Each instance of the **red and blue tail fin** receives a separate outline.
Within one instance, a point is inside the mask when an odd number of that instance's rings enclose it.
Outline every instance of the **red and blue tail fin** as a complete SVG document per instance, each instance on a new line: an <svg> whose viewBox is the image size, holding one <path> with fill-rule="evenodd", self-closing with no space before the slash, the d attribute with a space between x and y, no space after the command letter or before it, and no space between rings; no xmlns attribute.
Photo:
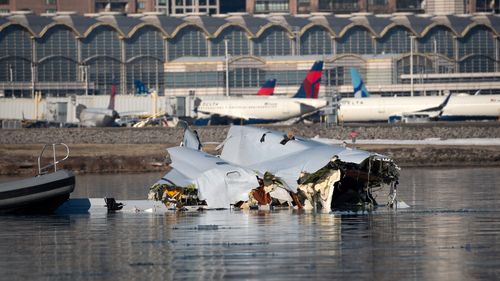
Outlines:
<svg viewBox="0 0 500 281"><path fill-rule="evenodd" d="M274 94L274 90L276 83L276 79L270 79L266 81L259 90L257 94L257 95L262 96L269 96Z"/></svg>
<svg viewBox="0 0 500 281"><path fill-rule="evenodd" d="M111 87L111 92L110 99L108 107L108 109L114 110L115 104L116 88L116 84L114 81Z"/></svg>
<svg viewBox="0 0 500 281"><path fill-rule="evenodd" d="M314 99L318 98L319 91L322 74L323 66L323 61L316 61L306 76L297 93L292 97L297 98L314 98Z"/></svg>

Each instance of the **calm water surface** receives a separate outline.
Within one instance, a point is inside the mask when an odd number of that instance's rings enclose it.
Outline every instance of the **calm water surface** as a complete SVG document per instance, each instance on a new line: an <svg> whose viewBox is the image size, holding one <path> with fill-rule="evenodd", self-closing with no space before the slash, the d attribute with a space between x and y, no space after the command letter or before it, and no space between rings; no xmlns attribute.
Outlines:
<svg viewBox="0 0 500 281"><path fill-rule="evenodd" d="M370 280L500 280L500 168L474 168L470 169L403 169L399 195L413 207L395 212L383 209L367 214L318 214L293 211L209 211L200 213L152 214L138 213L94 214L62 216L0 216L0 280L28 279L47 280L194 280L228 279L257 280L303 280L307 279ZM112 196L125 199L146 199L147 187L163 174L78 176L74 197L91 197Z"/></svg>

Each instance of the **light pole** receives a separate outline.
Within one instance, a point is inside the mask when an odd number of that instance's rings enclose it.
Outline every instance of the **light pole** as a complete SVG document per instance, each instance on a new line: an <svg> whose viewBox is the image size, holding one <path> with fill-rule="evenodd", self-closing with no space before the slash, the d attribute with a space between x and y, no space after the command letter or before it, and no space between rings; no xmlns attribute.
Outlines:
<svg viewBox="0 0 500 281"><path fill-rule="evenodd" d="M413 60L414 46L414 42L415 36L410 36L410 74L410 91L412 98L414 94L414 86L413 69Z"/></svg>
<svg viewBox="0 0 500 281"><path fill-rule="evenodd" d="M229 62L228 45L228 38L224 38L225 54L225 65L226 83L226 96L229 96Z"/></svg>
<svg viewBox="0 0 500 281"><path fill-rule="evenodd" d="M12 97L15 98L15 96L13 86L13 67L10 63L9 65L9 85L11 89L12 93Z"/></svg>
<svg viewBox="0 0 500 281"><path fill-rule="evenodd" d="M435 73L439 73L438 61L437 52L437 41L435 37L433 40L434 57L435 61L434 65L435 69Z"/></svg>

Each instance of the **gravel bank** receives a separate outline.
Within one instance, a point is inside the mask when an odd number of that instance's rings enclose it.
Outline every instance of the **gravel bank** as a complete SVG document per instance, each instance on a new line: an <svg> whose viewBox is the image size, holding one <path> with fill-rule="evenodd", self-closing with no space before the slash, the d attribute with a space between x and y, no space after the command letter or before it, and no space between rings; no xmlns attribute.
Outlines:
<svg viewBox="0 0 500 281"><path fill-rule="evenodd" d="M71 160L64 162L64 167L80 173L110 173L133 172L164 171L168 169L168 158L165 149L180 144L183 130L174 128L64 128L59 129L34 129L0 130L0 174L7 175L34 174L36 170L36 160L43 143L64 142L71 147ZM308 137L318 136L323 138L340 139L348 139L351 131L359 132L359 139L410 139L419 140L429 138L500 138L500 127L499 123L444 123L417 125L391 126L387 125L354 125L325 128L318 125L270 126L273 130L292 131L297 135ZM500 146L446 146L424 145L362 145L356 144L357 148L376 152L392 157L401 167L416 166L500 166ZM229 126L216 126L212 127L197 127L202 142L222 142L226 136Z"/></svg>
<svg viewBox="0 0 500 281"><path fill-rule="evenodd" d="M417 140L429 138L441 138L445 139L460 138L500 138L500 124L495 122L486 122L484 123L434 123L414 125L400 125L396 126L383 124L379 125L350 125L325 128L318 124L308 125L303 124L290 126L267 126L270 128L283 131L292 131L297 135L308 137L318 136L323 138L340 139L347 139L351 131L359 132L359 139L412 139ZM52 128L48 129L30 129L0 130L0 144L32 144L62 142L69 144L155 144L180 143L182 136L182 130L175 128ZM195 127L203 142L223 142L229 128L228 126L207 126L205 127Z"/></svg>

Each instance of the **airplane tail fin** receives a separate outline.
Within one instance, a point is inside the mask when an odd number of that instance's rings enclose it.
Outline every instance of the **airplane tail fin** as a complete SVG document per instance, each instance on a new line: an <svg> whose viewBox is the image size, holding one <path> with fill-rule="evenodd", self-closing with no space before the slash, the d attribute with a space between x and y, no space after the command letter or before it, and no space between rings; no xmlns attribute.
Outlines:
<svg viewBox="0 0 500 281"><path fill-rule="evenodd" d="M193 111L196 113L198 113L198 109L201 104L202 100L198 97L196 97L196 99L194 101L194 107Z"/></svg>
<svg viewBox="0 0 500 281"><path fill-rule="evenodd" d="M274 94L274 90L276 83L276 79L270 79L266 81L259 90L257 94L257 95L262 96L269 96Z"/></svg>
<svg viewBox="0 0 500 281"><path fill-rule="evenodd" d="M322 73L323 67L323 61L316 61L306 76L297 93L292 97L297 98L314 98L314 99L318 98L319 91Z"/></svg>
<svg viewBox="0 0 500 281"><path fill-rule="evenodd" d="M114 82L111 87L111 92L110 99L108 107L108 109L114 110L115 108L115 103L116 89L116 85Z"/></svg>
<svg viewBox="0 0 500 281"><path fill-rule="evenodd" d="M76 108L76 115L77 119L81 120L80 119L80 116L83 110L86 109L86 106L82 104L78 104L78 106Z"/></svg>
<svg viewBox="0 0 500 281"><path fill-rule="evenodd" d="M181 145L189 148L202 151L203 147L198 135L197 131L190 128L186 121L180 120L179 121L176 126L184 129L184 136Z"/></svg>
<svg viewBox="0 0 500 281"><path fill-rule="evenodd" d="M351 79L355 98L363 98L371 96L366 88L361 76L358 71L354 68L351 68Z"/></svg>

